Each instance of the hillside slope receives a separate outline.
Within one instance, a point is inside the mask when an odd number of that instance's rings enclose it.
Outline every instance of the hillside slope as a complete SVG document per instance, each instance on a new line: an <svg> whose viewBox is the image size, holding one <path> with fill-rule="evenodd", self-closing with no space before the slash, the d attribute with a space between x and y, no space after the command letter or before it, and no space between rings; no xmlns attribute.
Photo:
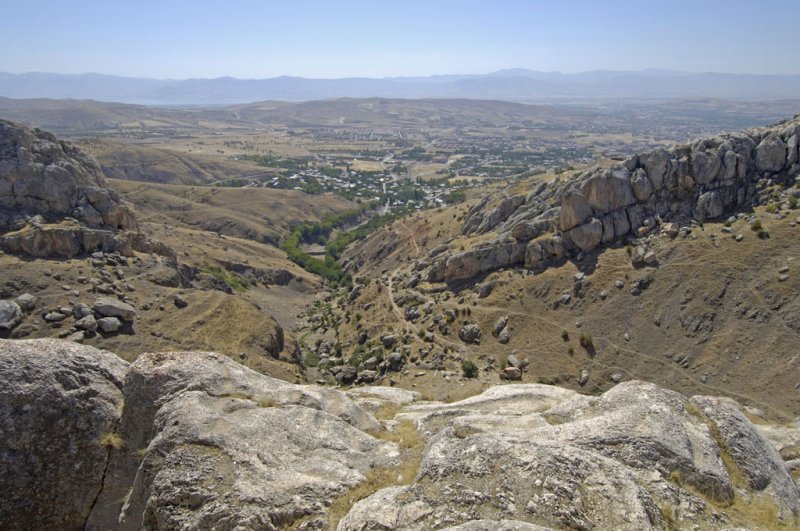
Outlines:
<svg viewBox="0 0 800 531"><path fill-rule="evenodd" d="M761 409L768 416L789 419L800 413L800 360L795 354L800 335L797 318L799 281L795 261L800 252L794 181L798 168L790 152L768 176L757 170L762 150L754 147L744 164L754 169L746 178L752 191L721 205L714 218L701 221L691 219L705 203L697 199L707 192L700 189L684 192L663 215L646 213L629 231L604 243L603 229L591 248L581 251L559 227L559 203L578 189L617 178L607 170L612 164L557 177L545 175L501 189L480 190L468 203L405 219L346 250L345 257L360 286L349 296L329 300L309 318L309 329L321 335L322 346L312 346L328 379L361 378L340 368L351 363L368 377L381 379L363 365L365 359L397 352L399 372L385 375L401 385L414 386L434 399L459 398L497 381L498 377L557 384L597 394L624 380L643 379L689 394L726 394ZM784 146L797 146L792 122L755 133L770 143L778 130ZM525 248L550 249L552 260L533 262ZM477 379L462 377L463 360L475 363ZM324 316L342 314L346 317L336 325ZM601 203L608 197L598 192L589 199ZM695 145L720 146L721 139ZM589 211L590 219L606 214Z"/></svg>

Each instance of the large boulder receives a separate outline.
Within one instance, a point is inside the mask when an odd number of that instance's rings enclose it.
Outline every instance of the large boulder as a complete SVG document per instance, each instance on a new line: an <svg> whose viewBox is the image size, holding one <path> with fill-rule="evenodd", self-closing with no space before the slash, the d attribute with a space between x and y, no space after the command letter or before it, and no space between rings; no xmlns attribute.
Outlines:
<svg viewBox="0 0 800 531"><path fill-rule="evenodd" d="M777 134L768 134L756 148L756 167L759 172L778 172L783 170L786 161L787 151L786 146Z"/></svg>
<svg viewBox="0 0 800 531"><path fill-rule="evenodd" d="M653 186L644 169L640 168L634 171L631 180L632 189L637 200L641 202L649 199L653 192Z"/></svg>
<svg viewBox="0 0 800 531"><path fill-rule="evenodd" d="M559 223L561 231L566 231L584 223L592 217L593 212L591 207L581 193L572 191L566 194L562 200L561 206Z"/></svg>
<svg viewBox="0 0 800 531"><path fill-rule="evenodd" d="M724 211L724 206L721 198L718 192L712 191L701 194L698 198L695 208L695 216L700 220L710 219L719 217Z"/></svg>
<svg viewBox="0 0 800 531"><path fill-rule="evenodd" d="M117 299L110 297L100 297L95 302L93 306L94 311L101 316L108 317L116 317L126 321L131 321L135 318L136 312L133 306Z"/></svg>
<svg viewBox="0 0 800 531"><path fill-rule="evenodd" d="M605 214L633 204L637 202L630 181L630 173L625 169L614 171L610 170L593 176L587 179L581 187L582 193L590 207L598 214Z"/></svg>
<svg viewBox="0 0 800 531"><path fill-rule="evenodd" d="M588 252L595 248L601 243L603 236L603 225L601 221L597 219L593 219L589 222L574 228L566 233L566 234L581 251Z"/></svg>
<svg viewBox="0 0 800 531"><path fill-rule="evenodd" d="M113 354L68 342L42 339L19 341L0 340L0 486L0 527L23 529L83 529L103 484L110 451L125 444L116 431L124 403L122 389L127 363Z"/></svg>
<svg viewBox="0 0 800 531"><path fill-rule="evenodd" d="M124 384L125 408L118 430L133 451L115 452L109 465L106 484L88 523L89 528L156 529L275 529L288 527L304 517L323 516L333 500L365 480L372 468L398 465L398 446L379 440L365 433L381 428L372 416L339 391L313 386L295 385L256 373L223 356L210 353L180 352L162 354L143 354L131 366Z"/></svg>
<svg viewBox="0 0 800 531"><path fill-rule="evenodd" d="M0 331L7 331L13 329L21 322L23 314L20 307L16 302L8 300L0 300Z"/></svg>

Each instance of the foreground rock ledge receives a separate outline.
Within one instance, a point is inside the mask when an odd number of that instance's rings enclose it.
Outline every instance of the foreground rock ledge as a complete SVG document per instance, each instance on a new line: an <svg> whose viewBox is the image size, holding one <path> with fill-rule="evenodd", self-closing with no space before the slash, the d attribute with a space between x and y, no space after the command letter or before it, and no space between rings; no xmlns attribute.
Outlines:
<svg viewBox="0 0 800 531"><path fill-rule="evenodd" d="M595 398L556 387L532 384L500 386L453 404L420 402L418 394L387 388L360 388L346 393L322 387L294 385L258 374L218 354L191 352L143 354L131 366L110 353L58 340L0 341L0 492L0 522L13 522L22 529L278 529L282 528L359 530L374 529L657 529L694 526L767 528L799 525L800 492L780 454L762 434L779 433L781 448L800 442L798 424L756 428L732 400L708 397L689 398L644 382L626 382ZM401 426L414 426L427 441L415 480L406 485L393 481L405 458L405 450L382 435ZM343 517L331 508L341 496L362 485L374 485ZM398 411L383 427L370 411ZM383 470L387 479L375 482L376 472Z"/></svg>

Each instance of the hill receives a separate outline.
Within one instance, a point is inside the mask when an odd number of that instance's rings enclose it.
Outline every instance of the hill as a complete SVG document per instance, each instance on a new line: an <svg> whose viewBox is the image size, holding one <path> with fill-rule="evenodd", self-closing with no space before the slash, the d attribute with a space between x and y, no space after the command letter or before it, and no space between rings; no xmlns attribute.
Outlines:
<svg viewBox="0 0 800 531"><path fill-rule="evenodd" d="M726 74L722 73L695 73L661 70L627 71L594 71L571 74L555 72L539 72L522 69L510 69L483 75L448 75L425 77L314 79L284 76L275 78L242 80L229 77L208 79L164 80L125 78L95 74L65 75L48 73L0 74L0 95L10 97L68 98L155 104L217 104L250 102L268 99L295 101L349 97L446 98L495 99L514 101L529 101L547 99L652 98L714 97L757 100L795 97L800 87L800 76Z"/></svg>

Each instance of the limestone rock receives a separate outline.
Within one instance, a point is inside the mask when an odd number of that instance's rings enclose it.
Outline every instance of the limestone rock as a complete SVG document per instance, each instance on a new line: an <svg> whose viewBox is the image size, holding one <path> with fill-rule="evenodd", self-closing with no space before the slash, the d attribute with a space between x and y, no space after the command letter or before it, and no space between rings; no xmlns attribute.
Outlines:
<svg viewBox="0 0 800 531"><path fill-rule="evenodd" d="M138 452L121 452L113 454L106 485L88 525L100 528L180 528L271 529L290 526L304 516L324 514L332 500L363 481L371 468L396 466L399 453L395 444L373 438L364 432L380 428L375 419L339 391L319 387L294 385L256 373L223 356L207 353L142 354L131 366L124 385L125 409L118 430Z"/></svg>
<svg viewBox="0 0 800 531"><path fill-rule="evenodd" d="M630 181L630 174L626 169L620 172L608 171L590 177L582 184L581 191L588 204L596 214L605 214L633 204L637 202Z"/></svg>
<svg viewBox="0 0 800 531"><path fill-rule="evenodd" d="M132 321L136 315L136 311L132 306L117 299L109 297L101 297L96 300L92 309L100 315L108 317L117 317L125 321Z"/></svg>
<svg viewBox="0 0 800 531"><path fill-rule="evenodd" d="M101 227L117 229L136 229L136 220L130 208L122 202L118 195L106 188L99 166L96 161L75 147L59 141L48 133L32 129L0 119L0 232L16 228L12 220L41 214L47 222L71 217L90 227Z"/></svg>
<svg viewBox="0 0 800 531"><path fill-rule="evenodd" d="M89 314L75 321L75 327L90 332L95 332L98 327L98 323L93 314ZM103 331L109 331L108 329Z"/></svg>
<svg viewBox="0 0 800 531"><path fill-rule="evenodd" d="M115 317L105 317L100 319L96 320L95 324L97 328L106 333L113 333L117 331L122 327L122 323L119 318ZM88 321L86 324L89 325Z"/></svg>
<svg viewBox="0 0 800 531"><path fill-rule="evenodd" d="M466 343L471 343L476 344L480 342L481 334L481 329L478 324L470 323L472 324L467 324L461 327L458 333L459 338Z"/></svg>
<svg viewBox="0 0 800 531"><path fill-rule="evenodd" d="M633 174L631 180L633 191L638 201L645 201L650 198L653 192L653 186L644 169L638 168Z"/></svg>
<svg viewBox="0 0 800 531"><path fill-rule="evenodd" d="M505 380L520 380L522 375L521 371L518 367L509 366L502 370L499 375L500 379Z"/></svg>
<svg viewBox="0 0 800 531"><path fill-rule="evenodd" d="M560 214L560 219L559 226L562 231L567 231L588 221L594 213L585 198L580 192L571 192L566 194L562 200Z"/></svg>
<svg viewBox="0 0 800 531"><path fill-rule="evenodd" d="M43 339L39 340L0 340L0 448L0 492L0 522L21 529L76 529L83 528L97 496L102 488L106 466L112 446L126 444L114 435L123 405L122 385L128 364L113 354L73 343Z"/></svg>
<svg viewBox="0 0 800 531"><path fill-rule="evenodd" d="M585 252L593 250L600 244L603 237L603 225L601 221L597 219L593 219L589 222L574 228L566 233L565 233L580 250Z"/></svg>
<svg viewBox="0 0 800 531"><path fill-rule="evenodd" d="M31 312L36 307L37 299L35 296L29 293L24 293L16 297L15 301L19 306L23 312Z"/></svg>
<svg viewBox="0 0 800 531"><path fill-rule="evenodd" d="M0 330L8 331L16 327L21 322L23 314L22 315L22 310L16 302L8 300L0 300Z"/></svg>
<svg viewBox="0 0 800 531"><path fill-rule="evenodd" d="M695 216L701 220L716 218L723 214L724 208L722 201L718 193L714 191L701 194L698 198L695 208Z"/></svg>
<svg viewBox="0 0 800 531"><path fill-rule="evenodd" d="M771 134L764 138L756 148L756 167L759 172L778 172L783 170L786 161L787 149L785 145L777 134Z"/></svg>

